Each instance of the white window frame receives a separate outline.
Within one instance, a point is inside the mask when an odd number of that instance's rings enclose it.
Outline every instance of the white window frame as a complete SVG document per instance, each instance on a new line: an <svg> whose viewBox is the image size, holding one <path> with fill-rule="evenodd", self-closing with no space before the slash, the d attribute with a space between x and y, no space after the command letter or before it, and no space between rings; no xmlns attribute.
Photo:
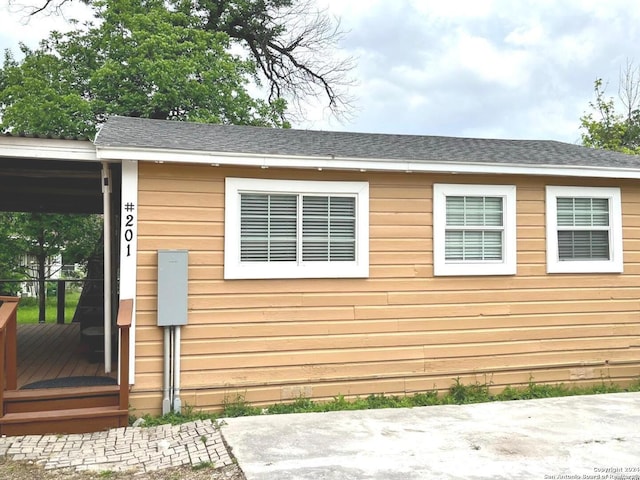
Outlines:
<svg viewBox="0 0 640 480"><path fill-rule="evenodd" d="M547 273L622 273L624 264L623 257L623 247L621 201L621 192L619 187L586 187L564 186L546 186L546 225ZM558 250L557 197L607 198L609 202L609 237L610 259L587 261L580 260L572 261L560 261Z"/></svg>
<svg viewBox="0 0 640 480"><path fill-rule="evenodd" d="M516 187L511 185L433 184L433 258L434 276L515 275L517 270L516 215ZM503 197L503 214L504 228L502 261L458 261L454 262L445 260L446 210L446 200L447 196L466 196Z"/></svg>
<svg viewBox="0 0 640 480"><path fill-rule="evenodd" d="M225 181L225 206L224 279L274 279L297 278L367 278L369 274L369 186L367 182L282 180L227 177ZM240 194L253 193L295 194L300 195L308 194L331 195L353 195L356 199L356 240L355 261L347 262L303 262L300 255L297 262L242 262L240 248Z"/></svg>

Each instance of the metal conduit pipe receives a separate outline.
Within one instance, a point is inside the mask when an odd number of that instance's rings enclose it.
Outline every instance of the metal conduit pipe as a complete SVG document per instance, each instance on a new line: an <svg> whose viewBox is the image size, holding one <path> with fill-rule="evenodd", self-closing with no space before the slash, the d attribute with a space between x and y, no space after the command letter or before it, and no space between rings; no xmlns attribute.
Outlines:
<svg viewBox="0 0 640 480"><path fill-rule="evenodd" d="M173 341L173 358L174 362L173 367L173 390L172 392L173 408L174 413L181 413L180 384L180 371L181 349L180 343L181 329L180 325L173 327L174 332Z"/></svg>
<svg viewBox="0 0 640 480"><path fill-rule="evenodd" d="M170 331L171 327L164 327L164 367L163 371L164 375L163 390L163 395L162 410L163 416L171 411L171 397L170 399L171 391L171 333Z"/></svg>

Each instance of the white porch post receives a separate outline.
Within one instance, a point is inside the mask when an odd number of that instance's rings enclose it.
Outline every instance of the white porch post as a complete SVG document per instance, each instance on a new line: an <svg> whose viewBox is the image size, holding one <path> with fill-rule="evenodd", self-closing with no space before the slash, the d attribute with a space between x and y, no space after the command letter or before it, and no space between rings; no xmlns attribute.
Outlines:
<svg viewBox="0 0 640 480"><path fill-rule="evenodd" d="M119 285L119 299L133 299L132 325L130 331L130 339L129 380L132 385L135 381L135 373L136 299L137 261L137 234L138 202L138 161L122 160L121 207L120 250Z"/></svg>
<svg viewBox="0 0 640 480"><path fill-rule="evenodd" d="M109 164L106 162L102 162L102 182L103 204L103 241L104 253L103 258L104 270L103 274L104 318L104 359L105 373L111 373L112 356L111 313L111 240L112 236L111 215L111 178Z"/></svg>

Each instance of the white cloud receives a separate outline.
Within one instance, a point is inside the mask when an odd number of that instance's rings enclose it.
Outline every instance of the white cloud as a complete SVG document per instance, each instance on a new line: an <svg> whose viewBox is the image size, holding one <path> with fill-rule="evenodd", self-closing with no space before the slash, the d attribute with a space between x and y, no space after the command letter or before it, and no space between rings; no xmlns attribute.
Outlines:
<svg viewBox="0 0 640 480"><path fill-rule="evenodd" d="M30 10L29 6L38 3L25 0L10 3L6 0L0 0L0 16L3 20L0 32L0 51L10 49L14 54L18 53L19 43L23 43L30 48L36 48L41 40L47 37L49 33L54 30L65 32L77 27L71 20L75 19L81 22L91 19L91 11L84 5L79 2L63 5L60 10L49 13L43 13L33 16L29 15Z"/></svg>
<svg viewBox="0 0 640 480"><path fill-rule="evenodd" d="M485 17L489 16L493 12L496 2L492 0L451 0L447 1L439 0L410 0L412 5L416 8L417 11L425 15L446 19L451 19L457 22L461 20Z"/></svg>
<svg viewBox="0 0 640 480"><path fill-rule="evenodd" d="M450 54L455 60L456 68L467 71L482 81L509 88L515 88L527 81L527 68L528 57L525 52L512 49L502 49L486 38L471 35L463 31L459 33L458 42L454 45L453 50Z"/></svg>
<svg viewBox="0 0 640 480"><path fill-rule="evenodd" d="M505 43L518 47L527 47L529 48L538 46L544 43L546 35L545 28L537 21L530 24L519 25L504 38Z"/></svg>
<svg viewBox="0 0 640 480"><path fill-rule="evenodd" d="M635 55L636 45L640 44L640 3L617 0L565 0L483 1L399 0L389 2L335 1L343 13L343 26L351 31L344 42L344 49L358 53L360 61L356 74L361 85L352 91L360 100L360 113L352 124L339 127L347 130L408 133L493 136L512 138L548 138L574 142L580 139L579 120L593 96L593 81L600 76L616 85L620 66ZM328 125L316 120L313 127Z"/></svg>

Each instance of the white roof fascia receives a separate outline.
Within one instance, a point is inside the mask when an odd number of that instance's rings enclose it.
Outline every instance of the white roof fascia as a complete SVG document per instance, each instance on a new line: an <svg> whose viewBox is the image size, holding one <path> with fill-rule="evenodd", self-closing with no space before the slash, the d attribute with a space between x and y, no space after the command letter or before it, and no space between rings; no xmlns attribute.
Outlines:
<svg viewBox="0 0 640 480"><path fill-rule="evenodd" d="M46 139L30 137L22 137L0 136L0 158L24 158L48 160L57 160L80 161L98 162L95 147L90 141L65 139Z"/></svg>
<svg viewBox="0 0 640 480"><path fill-rule="evenodd" d="M265 168L278 168L342 170L410 172L462 174L497 174L608 178L631 179L640 179L640 169L566 165L545 165L485 163L410 161L378 159L344 158L325 156L291 156L244 154L162 149L145 149L125 147L109 147L97 146L96 151L98 160L110 161L133 160L160 163L179 163L206 164L214 166L251 166Z"/></svg>

